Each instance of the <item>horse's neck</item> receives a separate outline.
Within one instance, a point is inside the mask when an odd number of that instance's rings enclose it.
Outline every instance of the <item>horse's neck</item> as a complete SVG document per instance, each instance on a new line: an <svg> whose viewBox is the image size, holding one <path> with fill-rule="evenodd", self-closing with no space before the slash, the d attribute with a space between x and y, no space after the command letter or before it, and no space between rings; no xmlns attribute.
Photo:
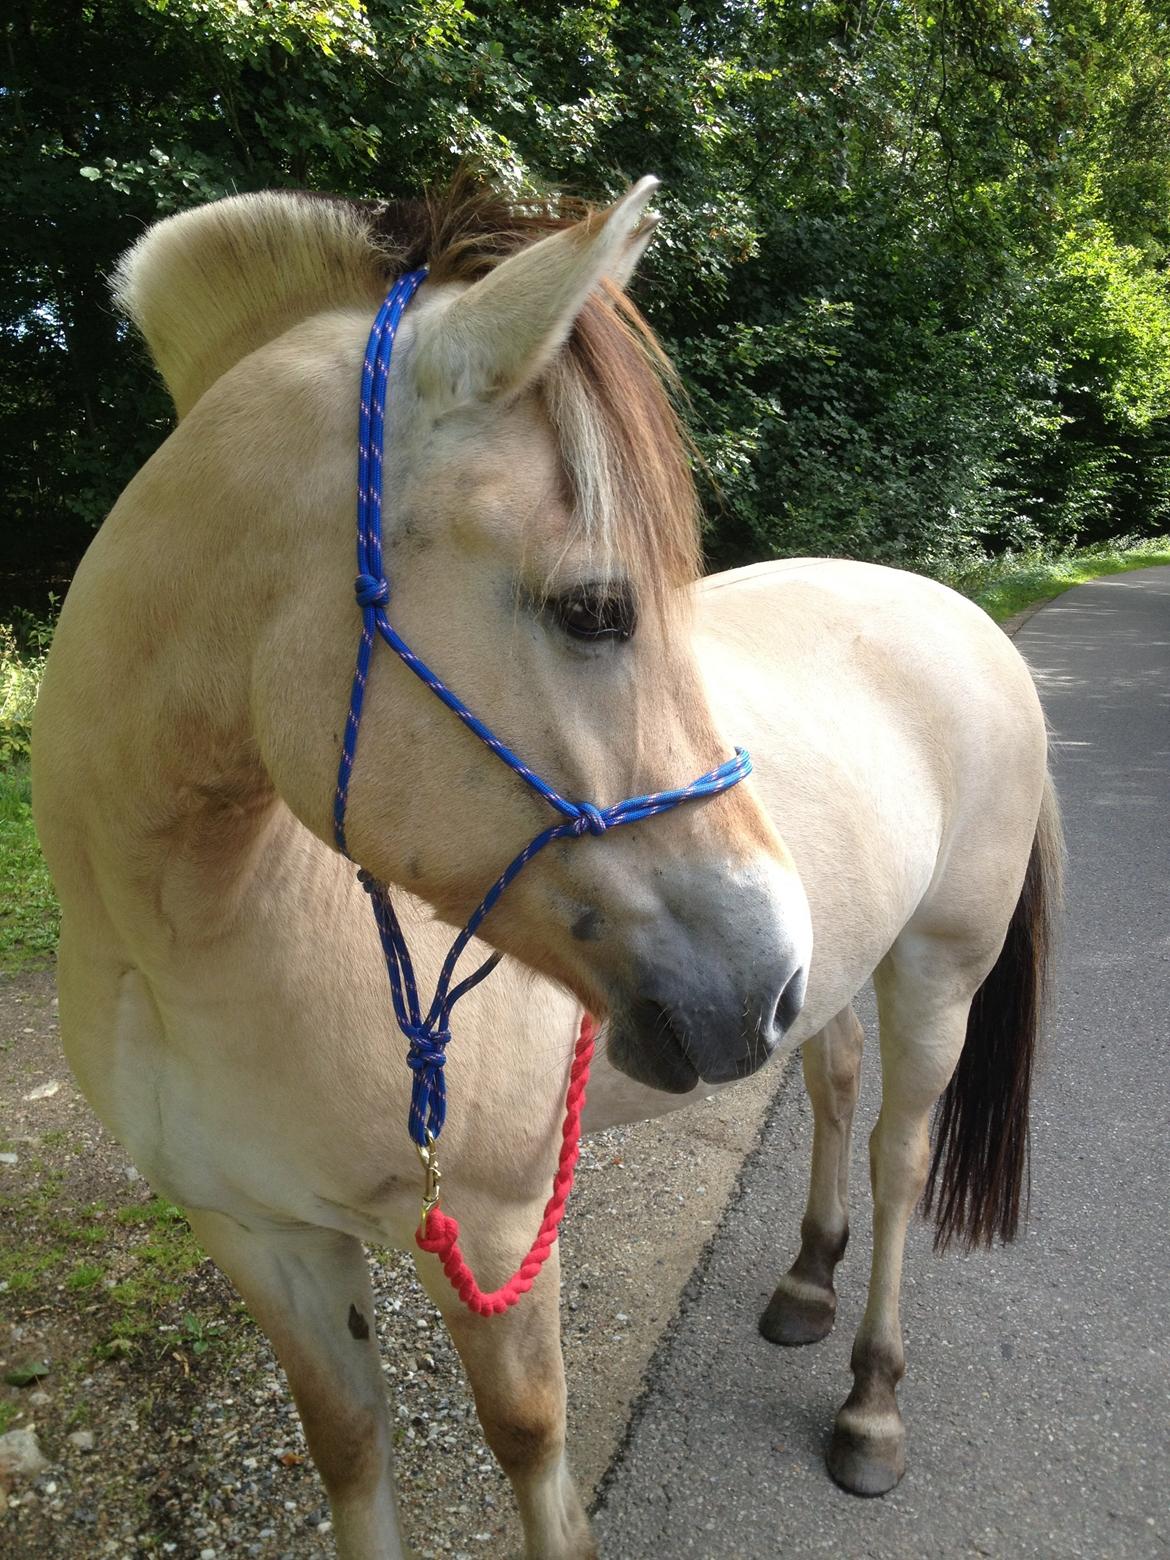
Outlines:
<svg viewBox="0 0 1170 1560"><path fill-rule="evenodd" d="M198 540L163 538L154 550L133 512L114 518L96 539L66 603L45 682L37 732L36 777L38 828L68 911L74 889L84 911L87 883L132 937L205 935L237 915L260 854L289 833L292 822L276 797L252 736L248 704L253 626L243 602L210 588L203 597L196 594Z"/></svg>

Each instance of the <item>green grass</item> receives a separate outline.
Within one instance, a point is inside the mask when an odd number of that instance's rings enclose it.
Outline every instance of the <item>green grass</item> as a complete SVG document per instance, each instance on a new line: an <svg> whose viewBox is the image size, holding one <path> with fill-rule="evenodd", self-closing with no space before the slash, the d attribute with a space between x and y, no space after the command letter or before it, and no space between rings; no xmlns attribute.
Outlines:
<svg viewBox="0 0 1170 1560"><path fill-rule="evenodd" d="M81 1263L76 1266L65 1280L65 1287L71 1290L82 1291L94 1289L105 1278L105 1270L101 1265L93 1263Z"/></svg>
<svg viewBox="0 0 1170 1560"><path fill-rule="evenodd" d="M27 759L19 758L0 774L0 972L11 974L48 965L54 955L59 927L59 909L33 829Z"/></svg>
<svg viewBox="0 0 1170 1560"><path fill-rule="evenodd" d="M99 1360L176 1347L201 1356L213 1345L227 1347L229 1336L221 1331L225 1319L214 1300L208 1304L189 1286L206 1259L179 1208L162 1198L111 1209L100 1203L73 1210L64 1203L60 1180L49 1176L45 1184L16 1197L0 1199L0 1221L10 1233L0 1254L0 1278L7 1286L6 1295L20 1310L66 1308L74 1296L88 1300L93 1332L92 1352ZM168 1343L159 1336L160 1321L173 1316Z"/></svg>
<svg viewBox="0 0 1170 1560"><path fill-rule="evenodd" d="M944 581L974 600L1000 623L1031 606L1051 599L1070 588L1107 575L1161 565L1170 565L1170 537L1156 537L1125 545L1124 541L1073 550L1063 555L1026 554L1008 555L956 572Z"/></svg>
<svg viewBox="0 0 1170 1560"><path fill-rule="evenodd" d="M0 622L0 973L14 973L48 964L54 955L59 927L59 911L33 829L30 800L29 761L31 721L53 631L53 622L37 620L19 613L16 621Z"/></svg>

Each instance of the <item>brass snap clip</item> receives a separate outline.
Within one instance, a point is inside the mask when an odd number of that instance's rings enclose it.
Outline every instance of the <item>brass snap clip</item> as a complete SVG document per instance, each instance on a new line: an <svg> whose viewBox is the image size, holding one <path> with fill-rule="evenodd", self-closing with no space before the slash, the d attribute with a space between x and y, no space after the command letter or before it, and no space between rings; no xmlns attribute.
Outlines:
<svg viewBox="0 0 1170 1560"><path fill-rule="evenodd" d="M424 1187L422 1196L419 1229L425 1232L429 1214L439 1205L441 1173L437 1158L437 1147L433 1133L428 1131L426 1145L416 1144L416 1149L424 1171Z"/></svg>

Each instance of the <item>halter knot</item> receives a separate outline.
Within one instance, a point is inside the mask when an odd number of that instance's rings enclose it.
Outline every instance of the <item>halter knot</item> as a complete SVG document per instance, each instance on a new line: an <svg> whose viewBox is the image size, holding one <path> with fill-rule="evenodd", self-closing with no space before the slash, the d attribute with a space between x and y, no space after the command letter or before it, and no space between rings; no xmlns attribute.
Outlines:
<svg viewBox="0 0 1170 1560"><path fill-rule="evenodd" d="M364 609L370 606L381 607L388 603L390 594L388 582L383 578L363 573L356 577L354 586L356 599L359 606Z"/></svg>
<svg viewBox="0 0 1170 1560"><path fill-rule="evenodd" d="M444 1068L446 1059L445 1048L451 1037L449 1030L431 1031L420 1025L400 1024L401 1029L409 1041L407 1060L408 1065L415 1074Z"/></svg>
<svg viewBox="0 0 1170 1560"><path fill-rule="evenodd" d="M579 836L587 832L598 837L604 834L609 826L603 813L594 804L587 802L576 803L578 811L573 830Z"/></svg>

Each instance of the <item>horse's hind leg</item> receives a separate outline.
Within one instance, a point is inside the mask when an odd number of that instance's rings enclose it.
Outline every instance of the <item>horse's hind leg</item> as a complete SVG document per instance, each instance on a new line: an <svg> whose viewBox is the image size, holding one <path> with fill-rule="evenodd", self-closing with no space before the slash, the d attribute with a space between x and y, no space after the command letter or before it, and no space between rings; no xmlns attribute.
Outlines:
<svg viewBox="0 0 1170 1560"><path fill-rule="evenodd" d="M420 1276L443 1315L468 1375L485 1437L513 1486L524 1529L526 1554L533 1560L591 1560L597 1553L587 1518L564 1459L566 1391L560 1341L558 1252L555 1245L531 1289L511 1310L484 1319L465 1308L432 1258L419 1262Z"/></svg>
<svg viewBox="0 0 1170 1560"><path fill-rule="evenodd" d="M834 1325L837 1299L832 1277L848 1241L848 1177L853 1117L858 1093L864 1034L852 1007L844 1010L801 1048L804 1079L815 1117L809 1194L801 1229L801 1247L795 1262L779 1283L759 1322L762 1335L779 1345L812 1344L826 1337Z"/></svg>
<svg viewBox="0 0 1170 1560"><path fill-rule="evenodd" d="M366 1257L358 1239L336 1232L310 1227L247 1229L225 1215L192 1211L190 1221L198 1239L239 1290L259 1324L269 1336L289 1380L313 1457L329 1493L338 1553L342 1560L396 1560L405 1555L396 1509L391 1464L391 1431L374 1325L374 1306Z"/></svg>
<svg viewBox="0 0 1170 1560"><path fill-rule="evenodd" d="M895 1486L905 1471L905 1431L896 1400L896 1386L906 1369L898 1305L906 1230L925 1185L929 1162L929 1126L932 1109L948 1083L963 1049L971 997L981 974L947 968L946 952L926 938L906 937L874 975L879 1007L883 1098L879 1117L870 1139L870 1168L874 1205L872 1267L866 1308L852 1350L853 1389L837 1415L828 1455L829 1472L839 1484L857 1494L879 1496Z"/></svg>

